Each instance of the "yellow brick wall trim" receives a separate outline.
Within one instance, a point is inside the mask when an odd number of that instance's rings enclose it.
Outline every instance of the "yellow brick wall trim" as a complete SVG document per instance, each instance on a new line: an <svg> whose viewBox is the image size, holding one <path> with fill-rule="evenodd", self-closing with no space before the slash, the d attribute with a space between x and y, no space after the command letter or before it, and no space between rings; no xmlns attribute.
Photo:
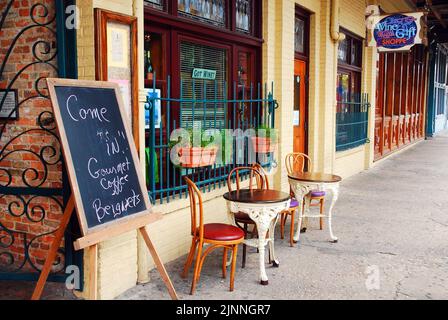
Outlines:
<svg viewBox="0 0 448 320"><path fill-rule="evenodd" d="M98 261L98 299L111 299L131 288L137 283L137 265L138 261L137 244L137 232L135 231L104 242L99 245ZM77 0L77 6L79 10L80 28L77 32L78 76L81 80L95 80L95 50L94 27L94 8L100 8L124 14L133 15L134 1L130 0ZM77 294L82 297L88 297L89 293L87 291L89 286L88 279L88 254L84 253L84 285L85 291ZM139 19L143 19L143 9L138 13ZM143 0L135 0L137 3ZM143 5L141 2L141 9Z"/></svg>

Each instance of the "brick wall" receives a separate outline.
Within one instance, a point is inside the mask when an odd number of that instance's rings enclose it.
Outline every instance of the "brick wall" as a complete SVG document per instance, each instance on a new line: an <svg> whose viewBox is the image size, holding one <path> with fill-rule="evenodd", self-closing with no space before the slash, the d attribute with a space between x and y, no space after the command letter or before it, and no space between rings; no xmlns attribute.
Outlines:
<svg viewBox="0 0 448 320"><path fill-rule="evenodd" d="M15 1L0 31L0 69L3 61L7 61L0 79L0 89L12 88L18 90L19 112L19 120L0 121L0 130L4 125L4 131L0 135L0 185L11 187L27 187L62 188L62 166L59 160L60 154L59 145L54 135L53 124L44 121L50 119L51 105L49 99L40 95L47 95L45 77L57 77L57 70L45 63L38 63L39 59L45 61L50 59L49 63L57 68L56 54L56 36L49 29L55 30L55 22L45 27L34 27L23 33L18 39L8 58L7 53L22 28L35 24L29 16L33 15L38 23L46 23L54 19L54 0L23 0ZM9 270L16 270L25 259L24 244L37 237L31 244L29 251L31 263L40 268L44 262L51 238L50 236L38 236L57 230L62 211L57 201L63 201L59 198L51 199L46 197L12 196L0 194L0 241L4 248L0 247L0 271ZM1 0L0 5L0 13L4 12L9 1ZM36 271L30 264L26 263L22 271ZM31 8L40 3L48 9L48 13L40 4L31 13ZM43 130L41 125L50 130L50 132ZM57 269L63 266L63 259L60 264ZM15 264L9 265L13 258Z"/></svg>

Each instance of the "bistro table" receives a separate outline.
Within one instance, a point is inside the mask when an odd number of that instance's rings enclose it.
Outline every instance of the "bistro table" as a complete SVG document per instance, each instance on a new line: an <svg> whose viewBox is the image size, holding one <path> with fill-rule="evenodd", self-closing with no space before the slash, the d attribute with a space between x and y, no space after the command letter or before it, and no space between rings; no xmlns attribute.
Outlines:
<svg viewBox="0 0 448 320"><path fill-rule="evenodd" d="M328 218L328 224L331 240L334 244L338 242L338 238L333 234L332 225L332 218L333 210L339 196L339 186L342 179L340 176L330 174L306 172L304 173L298 172L294 172L289 175L289 181L296 198L299 202L304 198L305 204L305 208L301 205L298 206L299 212L298 228L294 237L294 241L298 242L299 241L302 222L304 218ZM324 191L326 192L331 191L333 196L331 204L327 215L310 215L311 191Z"/></svg>
<svg viewBox="0 0 448 320"><path fill-rule="evenodd" d="M256 190L243 189L238 191L233 191L225 194L224 197L227 201L229 211L229 215L234 223L234 217L233 213L242 212L248 214L250 218L254 221L257 227L258 235L258 239L246 239L245 244L252 247L257 247L259 251L259 262L261 285L268 285L268 279L265 268L265 246L269 244L274 266L278 268L279 262L275 256L274 245L274 239L275 227L280 213L288 209L290 205L291 198L288 193L272 190ZM269 236L267 236L269 230Z"/></svg>

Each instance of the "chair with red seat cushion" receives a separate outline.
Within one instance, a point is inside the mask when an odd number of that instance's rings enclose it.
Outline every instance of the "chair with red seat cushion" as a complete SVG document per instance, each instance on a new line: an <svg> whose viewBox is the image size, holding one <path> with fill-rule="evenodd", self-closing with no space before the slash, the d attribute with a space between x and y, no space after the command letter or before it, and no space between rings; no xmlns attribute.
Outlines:
<svg viewBox="0 0 448 320"><path fill-rule="evenodd" d="M189 270L195 257L196 249L197 251L194 273L190 295L194 294L206 256L216 249L221 248L225 249L222 261L222 276L226 279L227 267L227 259L228 251L232 250L232 258L230 280L230 291L234 291L234 280L235 274L237 253L239 244L243 243L245 235L243 231L239 228L231 225L218 223L204 224L203 213L203 205L201 193L193 181L184 176L184 178L188 186L191 211L191 223L192 245L181 277L186 278ZM209 246L203 251L204 244L209 244Z"/></svg>
<svg viewBox="0 0 448 320"><path fill-rule="evenodd" d="M208 224L204 225L204 238L206 239L220 241L232 241L237 240L244 236L244 231L231 225L218 223L214 223L212 224Z"/></svg>

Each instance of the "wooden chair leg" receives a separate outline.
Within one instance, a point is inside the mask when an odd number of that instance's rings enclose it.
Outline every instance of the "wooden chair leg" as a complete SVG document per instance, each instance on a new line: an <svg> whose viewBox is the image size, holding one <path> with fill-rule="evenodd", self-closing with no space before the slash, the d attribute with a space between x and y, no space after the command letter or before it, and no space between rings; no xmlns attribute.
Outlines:
<svg viewBox="0 0 448 320"><path fill-rule="evenodd" d="M290 235L290 246L293 247L294 247L294 237L295 221L295 210L291 212L291 218Z"/></svg>
<svg viewBox="0 0 448 320"><path fill-rule="evenodd" d="M324 209L325 201L326 200L322 199L320 201L320 214L323 215L325 210ZM320 230L323 230L324 228L324 219L322 216L320 219Z"/></svg>
<svg viewBox="0 0 448 320"><path fill-rule="evenodd" d="M230 283L230 290L231 292L234 291L234 284L235 274L237 255L238 249L238 245L234 245L233 248L232 264L231 268Z"/></svg>
<svg viewBox="0 0 448 320"><path fill-rule="evenodd" d="M181 274L182 278L186 278L188 274L189 270L194 259L194 257L196 250L197 242L195 238L193 238L192 243L189 254L186 261L182 275Z"/></svg>
<svg viewBox="0 0 448 320"><path fill-rule="evenodd" d="M225 280L227 273L227 264L228 248L226 247L224 247L224 250L222 264L222 276Z"/></svg>
<svg viewBox="0 0 448 320"><path fill-rule="evenodd" d="M190 295L193 295L195 291L196 285L198 280L199 272L199 268L202 256L203 242L199 243L198 251L196 261L195 263L194 274L191 288Z"/></svg>

